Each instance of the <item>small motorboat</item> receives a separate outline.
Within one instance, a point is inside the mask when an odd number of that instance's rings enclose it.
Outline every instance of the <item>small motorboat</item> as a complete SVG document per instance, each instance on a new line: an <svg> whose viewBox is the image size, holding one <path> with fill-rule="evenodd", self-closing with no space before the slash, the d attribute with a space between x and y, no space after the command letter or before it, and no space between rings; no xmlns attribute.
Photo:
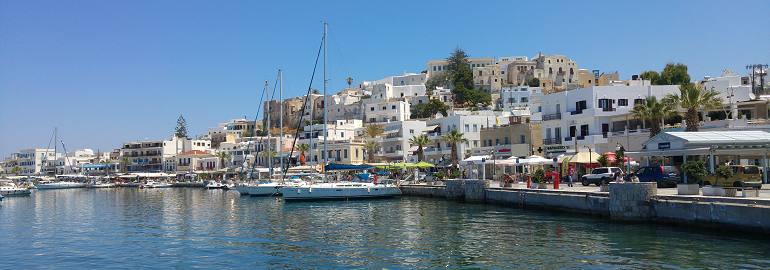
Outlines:
<svg viewBox="0 0 770 270"><path fill-rule="evenodd" d="M8 180L0 180L0 195L9 197L16 196L29 196L31 193L30 189L24 187L18 186L12 181Z"/></svg>
<svg viewBox="0 0 770 270"><path fill-rule="evenodd" d="M229 188L224 184L220 182L214 181L210 181L205 187L208 189L225 189Z"/></svg>
<svg viewBox="0 0 770 270"><path fill-rule="evenodd" d="M116 184L112 183L106 183L98 182L100 183L96 183L89 186L91 188L111 188L116 187Z"/></svg>
<svg viewBox="0 0 770 270"><path fill-rule="evenodd" d="M152 180L148 180L145 184L141 185L140 188L165 188L172 187L172 184L165 182L156 182Z"/></svg>

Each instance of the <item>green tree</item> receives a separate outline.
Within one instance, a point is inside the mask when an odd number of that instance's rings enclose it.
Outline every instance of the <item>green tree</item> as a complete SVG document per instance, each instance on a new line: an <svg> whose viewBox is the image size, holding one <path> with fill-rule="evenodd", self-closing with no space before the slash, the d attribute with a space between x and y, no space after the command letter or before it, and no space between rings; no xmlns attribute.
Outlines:
<svg viewBox="0 0 770 270"><path fill-rule="evenodd" d="M415 136L409 140L410 144L415 145L419 148L417 148L418 161L423 161L424 159L424 146L428 145L430 142L430 140L427 135L423 134L419 134L421 135Z"/></svg>
<svg viewBox="0 0 770 270"><path fill-rule="evenodd" d="M667 103L670 108L682 108L685 112L683 116L686 123L686 131L698 131L700 121L698 111L702 109L711 109L720 108L724 102L719 96L718 92L711 90L706 90L700 85L696 85L692 83L687 83L680 85L680 94L669 94L663 99L663 103Z"/></svg>
<svg viewBox="0 0 770 270"><path fill-rule="evenodd" d="M447 68L448 77L451 85L455 103L461 106L474 106L478 104L489 105L491 104L491 98L490 94L473 88L473 76L471 67L466 54L462 49L456 48L454 52L446 59L448 63Z"/></svg>
<svg viewBox="0 0 770 270"><path fill-rule="evenodd" d="M412 118L428 118L432 117L437 113L441 113L445 118L448 114L447 111L449 110L449 106L448 106L439 100L435 99L430 99L428 103L419 104L415 105L411 115Z"/></svg>
<svg viewBox="0 0 770 270"><path fill-rule="evenodd" d="M128 166L130 165L130 161L128 157L123 157L120 162L121 172L126 173L128 170Z"/></svg>
<svg viewBox="0 0 770 270"><path fill-rule="evenodd" d="M304 166L306 162L306 158L305 153L306 152L311 149L310 148L308 144L300 144L297 148L300 153L300 157L299 162L300 160L300 165L302 165Z"/></svg>
<svg viewBox="0 0 770 270"><path fill-rule="evenodd" d="M704 161L700 160L692 160L684 163L681 167L683 173L687 175L688 183L701 183L707 177L708 171L706 170Z"/></svg>
<svg viewBox="0 0 770 270"><path fill-rule="evenodd" d="M366 135L367 136L372 139L374 139L383 134L384 131L383 126L375 124L370 124L366 126L364 131Z"/></svg>
<svg viewBox="0 0 770 270"><path fill-rule="evenodd" d="M19 166L15 166L10 170L11 174L18 175L22 170L23 169Z"/></svg>
<svg viewBox="0 0 770 270"><path fill-rule="evenodd" d="M217 152L216 155L219 159L220 163L220 168L223 169L227 168L226 160L230 158L230 154L228 152L224 151L219 151L221 152Z"/></svg>
<svg viewBox="0 0 770 270"><path fill-rule="evenodd" d="M461 133L455 129L453 129L448 133L442 136L445 141L450 144L451 148L451 158L452 164L454 168L458 168L458 144L468 142L468 140L464 137L463 133Z"/></svg>
<svg viewBox="0 0 770 270"><path fill-rule="evenodd" d="M660 81L656 84L663 85L681 85L686 83L690 83L690 77L688 74L688 68L685 64L679 63L670 63L665 66L663 70L660 74Z"/></svg>
<svg viewBox="0 0 770 270"><path fill-rule="evenodd" d="M367 152L368 162L371 163L375 162L375 154L380 145L379 144L379 143L374 140L367 140L364 146Z"/></svg>
<svg viewBox="0 0 770 270"><path fill-rule="evenodd" d="M658 84L658 83L660 80L660 76L658 72L651 70L647 70L649 71L645 71L640 74L640 78L644 80L648 80L653 84Z"/></svg>
<svg viewBox="0 0 770 270"><path fill-rule="evenodd" d="M527 81L527 85L530 87L540 87L540 80L538 78L534 78L534 77Z"/></svg>
<svg viewBox="0 0 770 270"><path fill-rule="evenodd" d="M458 47L451 54L447 59L448 76L453 87L459 89L473 89L473 79L472 70L466 54L462 49Z"/></svg>
<svg viewBox="0 0 770 270"><path fill-rule="evenodd" d="M597 159L597 164L598 162L601 167L605 167L609 166L609 157L605 154L601 154Z"/></svg>
<svg viewBox="0 0 770 270"><path fill-rule="evenodd" d="M348 88L351 88L353 80L354 79L350 76L349 75L346 79L346 82L348 86Z"/></svg>
<svg viewBox="0 0 770 270"><path fill-rule="evenodd" d="M669 105L669 104L663 102L659 102L655 96L650 96L646 98L644 103L638 104L632 109L631 113L637 118L648 123L650 131L650 137L657 135L661 130L663 119L670 116L675 113Z"/></svg>
<svg viewBox="0 0 770 270"><path fill-rule="evenodd" d="M177 121L177 125L175 129L175 136L178 138L187 138L188 136L187 130L187 126L185 118L180 114Z"/></svg>

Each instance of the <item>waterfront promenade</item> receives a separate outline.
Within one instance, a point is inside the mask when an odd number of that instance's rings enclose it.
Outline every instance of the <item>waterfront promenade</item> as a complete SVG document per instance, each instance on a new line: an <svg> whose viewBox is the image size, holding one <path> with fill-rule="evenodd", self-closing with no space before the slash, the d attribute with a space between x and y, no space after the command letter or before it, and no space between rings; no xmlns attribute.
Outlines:
<svg viewBox="0 0 770 270"><path fill-rule="evenodd" d="M676 188L658 188L652 183L611 183L608 192L599 191L598 187L592 186L586 187L579 185L572 187L561 186L559 190L551 189L528 189L525 184L516 184L511 187L500 188L498 182L488 183L478 180L449 180L443 186L419 185L402 185L404 195L436 197L469 202L495 204L520 208L535 208L578 213L604 217L616 220L635 222L650 222L713 228L751 233L770 233L770 192L766 185L759 191L759 197L721 197L697 195L677 195Z"/></svg>

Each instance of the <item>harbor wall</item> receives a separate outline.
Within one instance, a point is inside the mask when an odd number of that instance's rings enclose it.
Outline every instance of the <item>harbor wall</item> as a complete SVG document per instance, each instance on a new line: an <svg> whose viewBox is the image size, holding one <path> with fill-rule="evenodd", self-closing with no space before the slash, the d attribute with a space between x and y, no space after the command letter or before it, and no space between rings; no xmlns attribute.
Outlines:
<svg viewBox="0 0 770 270"><path fill-rule="evenodd" d="M453 180L444 186L405 185L401 187L403 195L433 197L469 202L497 204L505 206L529 209L542 209L571 212L605 217L615 220L637 222L652 222L714 228L752 232L770 233L770 202L762 200L710 197L676 196L658 196L655 183L635 183L611 184L608 192L584 192L553 190L501 188L491 188L477 180Z"/></svg>

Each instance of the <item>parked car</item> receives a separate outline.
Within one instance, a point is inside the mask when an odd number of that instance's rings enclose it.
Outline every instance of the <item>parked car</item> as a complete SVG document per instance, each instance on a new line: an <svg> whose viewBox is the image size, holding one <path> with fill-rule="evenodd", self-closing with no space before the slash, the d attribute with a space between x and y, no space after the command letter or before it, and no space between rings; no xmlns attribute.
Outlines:
<svg viewBox="0 0 770 270"><path fill-rule="evenodd" d="M674 166L643 166L634 173L638 178L640 182L656 182L659 187L676 187L677 184L682 182L681 175L678 168Z"/></svg>
<svg viewBox="0 0 770 270"><path fill-rule="evenodd" d="M746 187L761 188L763 177L762 170L760 167L753 165L729 165L733 172L733 176L727 179L722 178L715 175L711 175L707 176L703 183L705 185L711 185L727 187Z"/></svg>
<svg viewBox="0 0 770 270"><path fill-rule="evenodd" d="M614 176L618 173L623 173L621 169L617 167L600 167L592 170L590 174L583 175L581 178L581 183L583 186L587 186L591 184L594 184L598 186L609 183L610 181L614 181Z"/></svg>

